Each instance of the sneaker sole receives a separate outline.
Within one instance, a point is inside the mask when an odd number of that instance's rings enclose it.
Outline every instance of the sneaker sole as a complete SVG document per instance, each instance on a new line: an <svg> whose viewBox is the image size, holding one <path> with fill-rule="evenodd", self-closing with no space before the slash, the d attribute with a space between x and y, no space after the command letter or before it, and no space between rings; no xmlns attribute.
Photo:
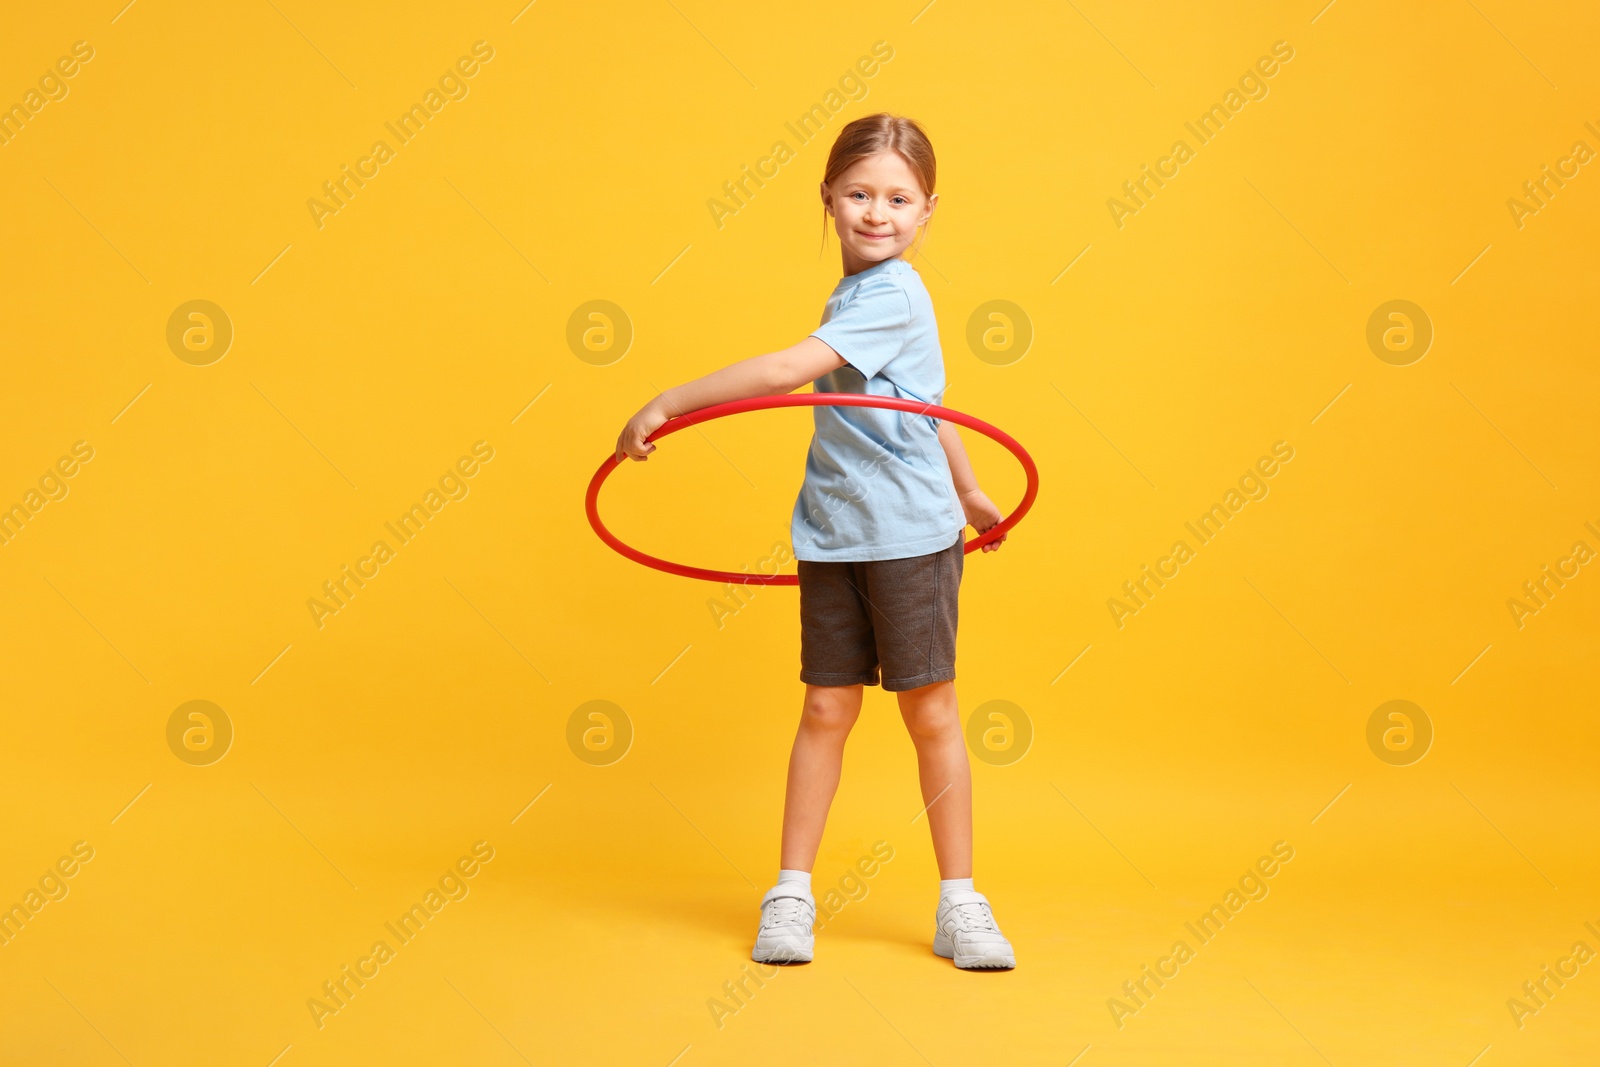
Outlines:
<svg viewBox="0 0 1600 1067"><path fill-rule="evenodd" d="M803 939L793 938L774 939L766 941L758 937L752 952L752 960L764 963L804 963L813 961L814 943L814 935Z"/></svg>
<svg viewBox="0 0 1600 1067"><path fill-rule="evenodd" d="M1015 959L1013 954L974 954L957 956L949 939L941 933L936 935L933 945L933 952L938 956L952 960L958 969L987 969L1006 970L1015 968Z"/></svg>

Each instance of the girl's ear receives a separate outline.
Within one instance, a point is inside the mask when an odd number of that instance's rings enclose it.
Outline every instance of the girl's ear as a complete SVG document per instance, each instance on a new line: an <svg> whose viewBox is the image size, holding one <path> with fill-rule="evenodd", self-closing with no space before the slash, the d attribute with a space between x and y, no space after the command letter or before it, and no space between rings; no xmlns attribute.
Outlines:
<svg viewBox="0 0 1600 1067"><path fill-rule="evenodd" d="M821 197L823 201L827 215L830 217L834 216L833 206L830 197L827 183L824 182L819 185Z"/></svg>
<svg viewBox="0 0 1600 1067"><path fill-rule="evenodd" d="M923 214L919 224L927 222L931 217L938 202L938 194L934 194L929 198L926 210Z"/></svg>

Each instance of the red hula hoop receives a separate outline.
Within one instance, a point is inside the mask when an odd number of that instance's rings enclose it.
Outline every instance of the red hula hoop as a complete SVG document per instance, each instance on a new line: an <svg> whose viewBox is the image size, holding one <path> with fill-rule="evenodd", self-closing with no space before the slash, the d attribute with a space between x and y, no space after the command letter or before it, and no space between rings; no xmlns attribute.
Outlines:
<svg viewBox="0 0 1600 1067"><path fill-rule="evenodd" d="M717 404L666 421L645 440L652 442L683 429L726 416L755 410L810 406L853 406L883 408L923 414L973 429L998 442L1015 456L1026 474L1027 483L1023 497L1013 512L985 533L965 543L964 553L970 553L1005 534L1029 511L1038 493L1038 470L1032 458L1016 440L992 424L958 411L903 398L850 393L806 393L763 396ZM767 574L718 570L683 565L646 554L622 542L603 525L598 512L598 496L605 478L620 464L613 453L600 465L588 485L585 503L589 523L599 538L621 555L646 566L672 574L709 581L764 585L798 585L797 574Z"/></svg>

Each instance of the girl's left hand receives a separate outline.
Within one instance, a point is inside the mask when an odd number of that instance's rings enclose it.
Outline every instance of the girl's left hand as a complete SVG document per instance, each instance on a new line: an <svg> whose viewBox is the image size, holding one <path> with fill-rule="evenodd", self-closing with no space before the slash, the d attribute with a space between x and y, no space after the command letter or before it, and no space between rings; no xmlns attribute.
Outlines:
<svg viewBox="0 0 1600 1067"><path fill-rule="evenodd" d="M1000 522L1003 517L1002 513L980 489L973 489L959 496L967 522L980 534L985 532ZM1006 533L991 543L983 545L981 551L986 552L997 550L1010 534Z"/></svg>

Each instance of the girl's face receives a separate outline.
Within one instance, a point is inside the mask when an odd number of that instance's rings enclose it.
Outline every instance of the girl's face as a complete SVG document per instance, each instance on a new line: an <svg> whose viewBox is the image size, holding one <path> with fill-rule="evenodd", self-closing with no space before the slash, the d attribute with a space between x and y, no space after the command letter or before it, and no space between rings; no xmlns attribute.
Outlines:
<svg viewBox="0 0 1600 1067"><path fill-rule="evenodd" d="M939 197L925 197L918 176L903 157L893 152L883 152L857 161L830 185L824 183L820 190L829 215L833 217L841 245L846 276L902 254L911 244L918 228L929 220Z"/></svg>

